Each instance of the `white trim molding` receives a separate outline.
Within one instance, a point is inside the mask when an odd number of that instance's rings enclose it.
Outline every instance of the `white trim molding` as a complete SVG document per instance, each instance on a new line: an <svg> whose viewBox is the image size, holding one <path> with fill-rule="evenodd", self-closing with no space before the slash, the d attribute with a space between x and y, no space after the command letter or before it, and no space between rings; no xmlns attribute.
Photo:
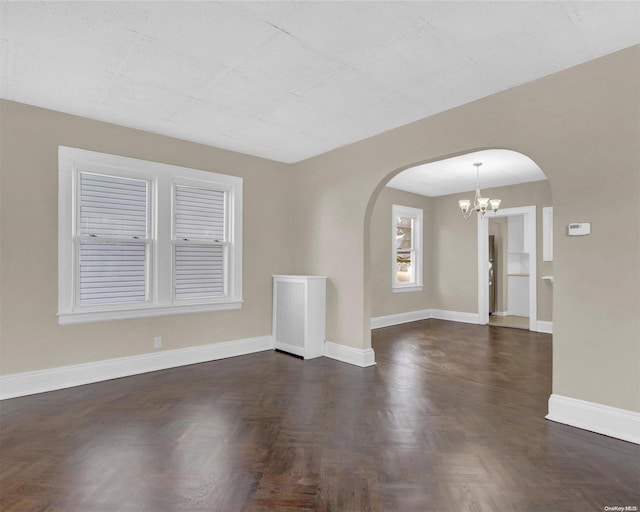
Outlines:
<svg viewBox="0 0 640 512"><path fill-rule="evenodd" d="M432 318L436 319L459 322L465 323L480 324L485 323L480 321L480 316L476 313L472 313L446 310L432 309Z"/></svg>
<svg viewBox="0 0 640 512"><path fill-rule="evenodd" d="M422 275L423 257L423 209L393 204L392 207L392 222L391 245L392 253L391 267L392 289L393 293L422 291L423 287ZM411 247L405 250L410 252L412 269L409 273L409 281L403 282L398 280L399 269L397 262L397 258L399 250L397 224L399 217L410 218L412 222Z"/></svg>
<svg viewBox="0 0 640 512"><path fill-rule="evenodd" d="M543 250L542 248L543 261L553 261L553 206L542 207L542 223L543 227L542 232L542 242Z"/></svg>
<svg viewBox="0 0 640 512"><path fill-rule="evenodd" d="M428 319L437 319L467 323L480 324L479 314L475 313L462 312L434 309L420 310L383 316L371 318L371 328L374 329Z"/></svg>
<svg viewBox="0 0 640 512"><path fill-rule="evenodd" d="M367 367L376 365L374 349L358 349L344 345L335 343L329 341L325 341L325 349L324 356L333 359L346 363L361 367Z"/></svg>
<svg viewBox="0 0 640 512"><path fill-rule="evenodd" d="M375 329L423 320L430 319L435 319L483 325L477 313L473 313L433 309L420 310L401 313L371 318L371 329ZM553 328L553 322L537 320L535 332L552 334ZM495 312L495 316L508 316L508 312Z"/></svg>
<svg viewBox="0 0 640 512"><path fill-rule="evenodd" d="M408 312L383 316L371 318L371 328L374 329L406 323L432 318L432 310L428 309L423 310L413 311Z"/></svg>
<svg viewBox="0 0 640 512"><path fill-rule="evenodd" d="M273 341L271 336L258 337L144 354L35 371L0 376L0 399L12 398L61 389L160 370L232 357L273 349Z"/></svg>
<svg viewBox="0 0 640 512"><path fill-rule="evenodd" d="M536 205L525 206L503 209L483 217L478 216L477 225L478 269L478 305L479 317L482 321L477 323L487 324L489 320L489 280L488 263L489 219L496 217L507 217L517 215L524 215L525 243L526 251L529 255L528 261L529 271L529 331L537 331L537 255L536 242L537 238L536 223Z"/></svg>
<svg viewBox="0 0 640 512"><path fill-rule="evenodd" d="M640 413L573 398L552 394L549 399L548 406L549 412L546 419L571 426L634 443L640 444Z"/></svg>
<svg viewBox="0 0 640 512"><path fill-rule="evenodd" d="M538 320L537 323L537 332L544 333L552 334L553 332L553 322L551 321L544 321Z"/></svg>

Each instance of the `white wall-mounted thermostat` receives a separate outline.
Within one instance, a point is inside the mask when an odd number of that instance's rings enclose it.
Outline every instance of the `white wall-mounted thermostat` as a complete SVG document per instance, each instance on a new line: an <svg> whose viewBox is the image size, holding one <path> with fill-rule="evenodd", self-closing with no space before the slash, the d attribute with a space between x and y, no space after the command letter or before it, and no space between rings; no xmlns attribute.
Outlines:
<svg viewBox="0 0 640 512"><path fill-rule="evenodd" d="M568 232L569 236L574 236L589 235L591 232L591 223L570 223L568 226Z"/></svg>

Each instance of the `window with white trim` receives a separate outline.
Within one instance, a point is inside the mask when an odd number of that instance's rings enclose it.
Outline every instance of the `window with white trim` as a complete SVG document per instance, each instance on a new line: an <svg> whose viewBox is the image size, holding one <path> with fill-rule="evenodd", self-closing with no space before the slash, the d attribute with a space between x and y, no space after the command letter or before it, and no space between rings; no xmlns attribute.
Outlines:
<svg viewBox="0 0 640 512"><path fill-rule="evenodd" d="M393 292L416 291L422 290L422 229L423 213L421 209L393 204L392 209L392 288Z"/></svg>
<svg viewBox="0 0 640 512"><path fill-rule="evenodd" d="M66 147L59 147L59 307L58 316L60 324L240 308L242 303L242 178Z"/></svg>

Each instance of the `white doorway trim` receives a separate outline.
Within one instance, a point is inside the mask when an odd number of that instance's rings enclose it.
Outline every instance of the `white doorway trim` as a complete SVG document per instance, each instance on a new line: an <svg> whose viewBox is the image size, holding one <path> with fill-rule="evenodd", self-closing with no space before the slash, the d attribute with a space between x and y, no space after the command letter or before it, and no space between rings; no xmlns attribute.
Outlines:
<svg viewBox="0 0 640 512"><path fill-rule="evenodd" d="M503 209L494 214L488 214L484 217L478 216L477 225L478 240L478 315L480 324L489 324L489 306L488 259L489 255L488 244L489 231L488 220L493 217L507 217L517 215L524 215L526 243L529 249L529 331L537 331L537 271L536 267L537 255L536 241L537 237L536 220L536 205Z"/></svg>

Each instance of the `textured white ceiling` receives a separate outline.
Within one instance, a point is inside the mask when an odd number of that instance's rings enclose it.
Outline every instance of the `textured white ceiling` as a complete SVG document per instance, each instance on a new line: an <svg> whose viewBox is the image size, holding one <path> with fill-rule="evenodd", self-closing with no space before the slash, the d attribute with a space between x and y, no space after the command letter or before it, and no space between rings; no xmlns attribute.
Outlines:
<svg viewBox="0 0 640 512"><path fill-rule="evenodd" d="M4 2L0 3L0 97L290 163L299 161L612 52L640 42L640 2L581 2L569 1L533 2L340 2Z"/></svg>
<svg viewBox="0 0 640 512"><path fill-rule="evenodd" d="M535 162L523 154L509 150L484 150L410 168L392 178L386 186L430 197L434 197L468 191L474 191L477 183L477 175L474 163L482 163L479 169L480 187L484 189L537 181L546 180L546 176Z"/></svg>

